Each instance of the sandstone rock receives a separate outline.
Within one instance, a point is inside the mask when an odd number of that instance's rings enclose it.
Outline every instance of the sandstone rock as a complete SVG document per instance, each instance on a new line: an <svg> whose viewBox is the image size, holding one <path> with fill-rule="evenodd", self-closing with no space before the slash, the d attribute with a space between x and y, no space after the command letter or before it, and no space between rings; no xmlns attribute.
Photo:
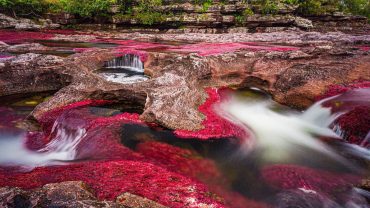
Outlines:
<svg viewBox="0 0 370 208"><path fill-rule="evenodd" d="M312 21L301 17L295 17L294 21L294 25L300 28L308 29L313 28L313 26Z"/></svg>
<svg viewBox="0 0 370 208"><path fill-rule="evenodd" d="M125 193L119 196L118 195L116 202L125 206L125 207L132 208L165 208L165 206L159 204L151 200L135 195L129 193Z"/></svg>
<svg viewBox="0 0 370 208"><path fill-rule="evenodd" d="M22 30L38 30L42 28L42 26L34 23L32 20L28 19L24 19L22 18L21 20L20 18L15 26L15 29Z"/></svg>
<svg viewBox="0 0 370 208"><path fill-rule="evenodd" d="M15 28L15 27L18 22L16 19L10 17L0 13L0 29L11 28Z"/></svg>
<svg viewBox="0 0 370 208"><path fill-rule="evenodd" d="M100 201L96 199L87 187L86 183L75 181L69 181L65 182L51 184L47 184L41 188L27 191L17 188L8 187L4 187L0 188L0 203L1 207L57 207L76 208L91 207L124 208L125 206L117 204L113 202L109 201Z"/></svg>
<svg viewBox="0 0 370 208"><path fill-rule="evenodd" d="M312 23L310 20L299 17L297 17L289 15L274 15L276 16L268 15L265 16L261 15L251 15L253 16L248 16L245 23L248 27L266 27L279 26L277 27L286 26L294 26L305 29L308 29L313 27Z"/></svg>
<svg viewBox="0 0 370 208"><path fill-rule="evenodd" d="M0 42L0 52L2 52L6 50L6 48L10 47L9 46L9 45L1 41Z"/></svg>
<svg viewBox="0 0 370 208"><path fill-rule="evenodd" d="M227 86L231 86L235 88L252 87L258 87L270 93L277 102L299 108L305 108L314 102L316 97L324 92L326 88L334 83L350 83L360 79L370 79L368 68L370 63L368 52L354 48L355 43L370 41L370 36L353 36L340 33L330 33L324 34L313 32L284 32L265 34L244 34L238 33L225 35L193 34L180 34L175 36L170 34L122 34L110 37L142 38L146 40L178 38L180 40L196 40L219 41L224 43L211 43L193 44L173 47L164 46L163 52L151 52L139 51L147 56L145 64L145 73L152 77L147 81L128 85L109 82L94 72L106 62L118 55L114 50L100 49L91 50L65 58L32 54L21 55L5 62L0 72L1 95L29 92L38 92L50 90L59 90L50 100L37 106L33 113L34 118L38 119L46 112L72 103L88 99L113 100L121 103L123 108L130 109L134 106L135 112L140 112L142 121L155 122L171 129L200 130L204 128L203 122L205 117L198 109L206 99L207 95L203 89L210 87L217 88ZM275 42L299 46L291 47L257 43L243 43L250 40L257 41ZM240 43L225 43L239 41ZM88 38L95 38L93 34ZM67 34L62 38L68 38ZM78 37L73 35L73 39Z"/></svg>
<svg viewBox="0 0 370 208"><path fill-rule="evenodd" d="M55 29L60 27L60 25L58 24L54 24L50 21L52 20L45 19L41 19L38 21L42 24L38 24L33 21L29 19L22 18L18 19L13 18L0 13L0 29L10 28L14 28L20 30L36 30L48 28L49 29Z"/></svg>
<svg viewBox="0 0 370 208"><path fill-rule="evenodd" d="M38 43L26 43L22 44L19 44L10 46L6 48L1 49L1 45L0 47L0 51L8 52L13 53L23 53L38 52L51 50L50 48L42 45Z"/></svg>
<svg viewBox="0 0 370 208"><path fill-rule="evenodd" d="M0 94L2 96L21 93L27 93L48 91L52 91L57 90L66 85L70 80L69 76L64 75L57 73L58 67L62 64L63 60L62 58L56 56L44 55L30 53L24 54L11 59L4 62L4 67L0 69L0 81L1 85Z"/></svg>

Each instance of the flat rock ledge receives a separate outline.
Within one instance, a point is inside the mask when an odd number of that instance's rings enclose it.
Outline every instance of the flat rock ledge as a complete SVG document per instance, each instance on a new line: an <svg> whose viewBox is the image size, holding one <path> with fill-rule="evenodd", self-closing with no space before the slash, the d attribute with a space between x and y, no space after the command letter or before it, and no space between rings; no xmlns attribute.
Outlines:
<svg viewBox="0 0 370 208"><path fill-rule="evenodd" d="M31 53L20 55L2 61L0 65L0 96L8 96L13 94L34 93L49 91L57 91L52 98L36 107L31 116L37 120L46 112L76 102L88 99L103 100L110 100L121 103L123 109L132 110L141 114L140 118L147 122L154 122L170 129L196 131L204 128L203 122L206 117L199 109L209 96L206 92L206 88L217 88L229 87L235 89L241 89L249 87L257 87L269 93L278 102L295 108L304 109L310 105L332 85L349 84L364 80L370 80L370 60L369 51L366 45L370 43L370 36L353 36L340 33L332 34L310 33L293 33L290 40L282 35L260 34L267 42L246 43L240 40L259 40L257 35L242 36L237 35L231 36L239 42L229 44L221 40L219 35L200 36L195 40L202 40L206 37L214 37L208 40L214 43L200 43L156 52L152 52L143 50L138 52L145 55L145 73L151 77L148 81L131 84L122 84L110 82L97 74L96 70L103 66L104 62L119 56L116 50L98 49L87 50L65 58L49 55L43 55ZM2 50L14 50L27 51L26 45L16 46L8 46L4 45ZM159 37L166 39L174 37L167 35L144 35L149 39ZM174 40L182 40L183 35ZM30 44L30 48L39 46ZM129 33L126 37L132 37ZM116 36L112 34L109 38Z"/></svg>

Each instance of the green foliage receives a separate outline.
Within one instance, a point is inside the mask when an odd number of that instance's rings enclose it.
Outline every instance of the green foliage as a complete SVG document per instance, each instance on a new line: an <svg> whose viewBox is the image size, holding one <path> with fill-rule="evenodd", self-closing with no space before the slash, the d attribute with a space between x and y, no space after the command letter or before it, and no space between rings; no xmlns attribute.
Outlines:
<svg viewBox="0 0 370 208"><path fill-rule="evenodd" d="M213 0L195 0L194 3L202 6L201 10L197 12L207 12L210 7L212 6L213 2Z"/></svg>
<svg viewBox="0 0 370 208"><path fill-rule="evenodd" d="M262 0L262 13L265 14L276 14L278 11L278 6L276 1L272 0Z"/></svg>
<svg viewBox="0 0 370 208"><path fill-rule="evenodd" d="M109 15L110 8L114 4L118 4L122 15L126 18L134 18L139 22L146 25L150 25L163 22L169 14L157 11L157 7L162 6L162 0L0 0L0 12L4 12L16 16L39 16L46 12L65 12L77 15L81 17L91 18L97 16L104 16ZM236 15L236 21L240 23L244 21L246 17L254 14L251 8L259 7L263 14L276 14L279 9L279 5L283 4L294 5L298 6L297 13L304 15L318 15L340 11L357 15L362 15L370 18L370 0L244 0L242 1L248 8ZM214 3L213 0L194 0L195 4L201 5L200 12L207 12ZM226 4L227 0L220 0L220 4Z"/></svg>
<svg viewBox="0 0 370 208"><path fill-rule="evenodd" d="M246 17L254 15L254 13L252 9L248 7L243 11L243 16Z"/></svg>
<svg viewBox="0 0 370 208"><path fill-rule="evenodd" d="M370 17L370 4L369 0L300 0L299 7L299 12L303 14L310 15L317 15L326 13L330 13L336 11L341 11L351 13L357 15L361 15L365 16Z"/></svg>
<svg viewBox="0 0 370 208"><path fill-rule="evenodd" d="M3 7L7 7L9 3L9 1L7 0L0 0L0 6Z"/></svg>
<svg viewBox="0 0 370 208"><path fill-rule="evenodd" d="M160 23L164 21L166 16L161 13L157 12L144 12L142 13L138 13L135 17L141 24L148 25L152 25L156 23Z"/></svg>
<svg viewBox="0 0 370 208"><path fill-rule="evenodd" d="M370 18L370 1L368 0L343 0L342 3L342 10L345 11L350 12L354 14L366 16L369 18Z"/></svg>
<svg viewBox="0 0 370 208"><path fill-rule="evenodd" d="M311 15L312 14L316 15L324 12L322 6L322 1L320 0L305 0L300 3L299 10L300 13L305 14Z"/></svg>
<svg viewBox="0 0 370 208"><path fill-rule="evenodd" d="M44 12L48 9L49 3L43 0L0 0L0 4L2 7L1 11L2 10L8 11L12 11L14 15L26 16L33 15L38 15Z"/></svg>
<svg viewBox="0 0 370 208"><path fill-rule="evenodd" d="M98 15L102 15L107 14L109 9L111 5L116 3L116 0L77 0L79 1L73 0L59 0L59 7L65 12L73 14L76 14L82 17L90 17Z"/></svg>
<svg viewBox="0 0 370 208"><path fill-rule="evenodd" d="M246 17L242 15L236 15L235 18L235 22L237 26L241 26L245 23L245 19Z"/></svg>
<svg viewBox="0 0 370 208"><path fill-rule="evenodd" d="M158 23L160 23L164 21L166 17L167 16L159 12L155 11L155 8L161 6L162 4L162 0L140 0L138 5L133 9L134 11L134 18L137 20L142 24L147 25L152 25Z"/></svg>
<svg viewBox="0 0 370 208"><path fill-rule="evenodd" d="M297 5L299 2L299 0L283 0L283 3L291 5Z"/></svg>

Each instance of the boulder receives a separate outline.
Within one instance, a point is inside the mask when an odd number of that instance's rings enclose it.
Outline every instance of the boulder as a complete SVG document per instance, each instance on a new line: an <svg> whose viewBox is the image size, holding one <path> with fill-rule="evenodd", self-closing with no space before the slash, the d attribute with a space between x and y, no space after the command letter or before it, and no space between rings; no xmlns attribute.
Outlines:
<svg viewBox="0 0 370 208"><path fill-rule="evenodd" d="M118 208L124 208L125 206L109 201L100 201L93 195L91 191L85 183L77 181L66 181L66 182L47 184L40 188L26 191L19 188L13 187L4 187L0 188L0 205L3 207L62 207L71 208L96 207L109 208L113 207Z"/></svg>
<svg viewBox="0 0 370 208"><path fill-rule="evenodd" d="M48 19L40 19L38 24L32 20L23 18L16 19L5 15L0 13L0 29L8 29L27 30L32 30L49 29L53 29L60 28L60 24L54 24Z"/></svg>

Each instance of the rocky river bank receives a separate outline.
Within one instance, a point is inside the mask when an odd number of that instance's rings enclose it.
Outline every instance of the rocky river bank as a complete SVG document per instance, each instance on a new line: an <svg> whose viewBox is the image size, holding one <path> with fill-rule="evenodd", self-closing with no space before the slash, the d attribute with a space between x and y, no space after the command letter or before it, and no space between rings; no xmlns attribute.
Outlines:
<svg viewBox="0 0 370 208"><path fill-rule="evenodd" d="M196 207L285 207L291 206L306 207L305 203L313 203L320 207L327 203L332 207L350 200L367 207L366 199L351 195L344 191L356 186L369 190L365 177L354 177L349 174L314 169L297 165L271 164L264 166L258 176L264 185L242 183L238 172L225 172L220 170L220 164L206 157L212 149L220 146L233 148L239 145L241 138L248 140L252 133L222 117L214 111L214 107L227 98L227 92L258 88L278 103L294 109L304 110L318 100L356 89L370 89L370 35L365 32L356 34L337 32L313 32L299 30L253 33L206 34L194 33L173 34L169 33L124 33L119 31L65 30L55 30L51 24L33 31L23 31L11 29L0 30L0 95L4 119L0 122L0 131L10 130L12 135L25 134L27 148L43 153L57 148L49 145L66 135L83 138L74 153L74 160L65 164L40 165L31 170L0 165L0 206L7 207ZM369 148L369 143L364 141L370 128L369 113L370 106L365 103L354 107L337 121L346 142ZM277 198L273 199L248 194L237 184L276 194ZM117 67L134 67L136 79L120 79L115 71ZM32 106L32 110L20 116L13 108L15 101ZM192 142L189 149L170 142L173 138ZM29 101L21 101L44 93L48 96ZM315 193L297 191L304 186ZM126 134L136 128L137 135ZM209 147L199 151L199 145Z"/></svg>

